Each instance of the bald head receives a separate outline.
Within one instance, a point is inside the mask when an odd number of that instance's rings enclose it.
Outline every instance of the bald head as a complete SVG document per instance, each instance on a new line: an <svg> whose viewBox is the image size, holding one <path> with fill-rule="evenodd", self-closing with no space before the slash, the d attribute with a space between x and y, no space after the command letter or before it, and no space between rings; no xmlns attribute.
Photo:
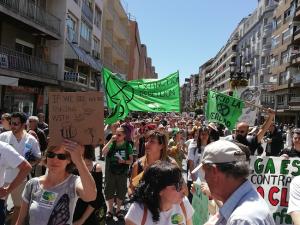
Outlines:
<svg viewBox="0 0 300 225"><path fill-rule="evenodd" d="M248 123L244 122L241 122L237 124L236 127L236 134L241 134L239 135L245 136L247 135L249 130L249 126Z"/></svg>

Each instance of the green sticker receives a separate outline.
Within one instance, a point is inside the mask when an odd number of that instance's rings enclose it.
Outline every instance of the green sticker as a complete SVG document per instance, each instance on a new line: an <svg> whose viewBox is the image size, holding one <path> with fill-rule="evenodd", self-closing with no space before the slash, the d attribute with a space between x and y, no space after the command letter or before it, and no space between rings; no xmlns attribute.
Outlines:
<svg viewBox="0 0 300 225"><path fill-rule="evenodd" d="M183 222L183 216L180 214L175 214L171 216L172 225L173 224L179 224Z"/></svg>

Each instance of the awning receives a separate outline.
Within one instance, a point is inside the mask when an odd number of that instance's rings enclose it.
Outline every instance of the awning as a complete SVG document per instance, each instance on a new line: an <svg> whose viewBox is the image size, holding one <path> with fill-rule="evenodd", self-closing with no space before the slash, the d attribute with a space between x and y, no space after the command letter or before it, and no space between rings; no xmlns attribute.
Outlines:
<svg viewBox="0 0 300 225"><path fill-rule="evenodd" d="M19 80L18 78L14 78L5 76L0 76L0 85L14 86L18 86L18 80Z"/></svg>
<svg viewBox="0 0 300 225"><path fill-rule="evenodd" d="M102 65L100 61L95 59L89 54L88 54L76 44L71 43L67 40L65 41L67 42L66 49L65 58L68 59L76 59L88 65L97 71L101 71L102 69Z"/></svg>

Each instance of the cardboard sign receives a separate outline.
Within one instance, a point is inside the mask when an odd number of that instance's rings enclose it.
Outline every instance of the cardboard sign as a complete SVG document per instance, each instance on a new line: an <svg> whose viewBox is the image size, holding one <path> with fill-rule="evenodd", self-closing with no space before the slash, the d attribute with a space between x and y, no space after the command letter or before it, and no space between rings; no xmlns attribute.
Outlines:
<svg viewBox="0 0 300 225"><path fill-rule="evenodd" d="M83 145L96 145L103 142L104 138L104 125L103 118L104 120L103 103L103 93L91 91L89 92L49 92L49 126L50 146L57 146L61 144L64 139L68 139L73 140Z"/></svg>
<svg viewBox="0 0 300 225"><path fill-rule="evenodd" d="M300 158L290 158L289 160L285 160L279 157L252 157L250 163L252 171L248 178L253 184L258 192L259 192L269 206L276 224L281 225L292 224L291 217L287 213L289 198L289 187L292 180L294 176L300 175Z"/></svg>

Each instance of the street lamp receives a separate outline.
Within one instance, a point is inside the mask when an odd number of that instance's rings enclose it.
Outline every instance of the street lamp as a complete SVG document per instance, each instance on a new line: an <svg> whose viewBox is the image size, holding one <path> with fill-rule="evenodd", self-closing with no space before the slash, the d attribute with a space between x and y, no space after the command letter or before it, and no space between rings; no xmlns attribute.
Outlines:
<svg viewBox="0 0 300 225"><path fill-rule="evenodd" d="M252 66L253 65L249 62L245 63L244 68L245 66L245 71L243 71L243 67L241 64L239 71L236 71L236 68L237 66L235 62L231 62L230 65L230 79L233 80L249 80Z"/></svg>

